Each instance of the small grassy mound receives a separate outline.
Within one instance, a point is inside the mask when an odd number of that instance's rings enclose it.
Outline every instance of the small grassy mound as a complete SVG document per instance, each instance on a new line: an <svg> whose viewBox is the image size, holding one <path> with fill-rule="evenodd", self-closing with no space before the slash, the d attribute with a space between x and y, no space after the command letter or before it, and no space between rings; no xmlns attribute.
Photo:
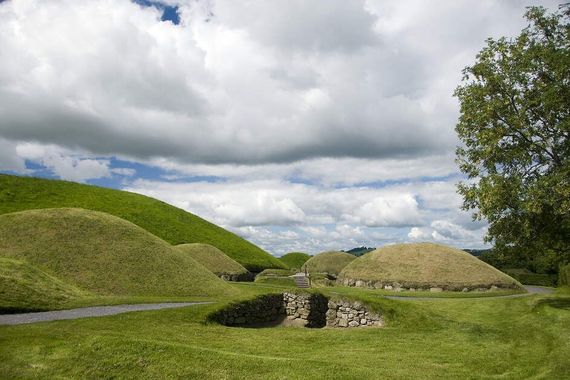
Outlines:
<svg viewBox="0 0 570 380"><path fill-rule="evenodd" d="M189 244L184 244L173 247L180 252L189 255L219 277L229 277L232 279L236 278L236 279L249 277L250 273L243 266L226 255L222 251L215 247L208 244L196 243Z"/></svg>
<svg viewBox="0 0 570 380"><path fill-rule="evenodd" d="M344 252L334 251L329 251L318 254L310 259L304 264L303 268L307 268L308 273L326 273L336 277L341 272L343 268L356 259L356 257L350 254Z"/></svg>
<svg viewBox="0 0 570 380"><path fill-rule="evenodd" d="M421 243L417 244L397 244L384 247L362 256L345 267L339 276L339 282L344 283L348 281L361 281L356 286L370 286L370 283L378 283L397 287L414 288L426 288L437 287L450 290L489 288L493 285L502 288L521 288L520 283L495 268L463 251L442 245L429 243ZM369 284L360 284L367 281Z"/></svg>
<svg viewBox="0 0 570 380"><path fill-rule="evenodd" d="M12 258L27 262L41 270L66 282L100 295L167 296L218 296L226 294L231 295L235 290L189 256L176 251L172 246L141 228L120 218L104 213L81 209L46 209L44 210L33 210L0 215L0 256Z"/></svg>
<svg viewBox="0 0 570 380"><path fill-rule="evenodd" d="M296 269L300 269L306 261L308 261L311 257L311 256L305 253L299 252L291 252L286 254L279 258L287 267Z"/></svg>
<svg viewBox="0 0 570 380"><path fill-rule="evenodd" d="M258 283L285 286L289 286L294 287L295 285L294 279L290 276L296 273L296 270L292 269L267 269L255 276L255 282Z"/></svg>
<svg viewBox="0 0 570 380"><path fill-rule="evenodd" d="M0 313L9 313L16 312L49 310L64 304L70 301L86 296L87 293L48 274L31 265L21 261L3 257L0 257Z"/></svg>
<svg viewBox="0 0 570 380"><path fill-rule="evenodd" d="M155 199L138 194L63 181L6 175L0 174L0 214L33 209L60 208L80 208L104 212L132 222L173 245L188 243L206 243L217 247L252 272L258 272L268 268L285 268L283 263L265 251L240 237L195 215Z"/></svg>

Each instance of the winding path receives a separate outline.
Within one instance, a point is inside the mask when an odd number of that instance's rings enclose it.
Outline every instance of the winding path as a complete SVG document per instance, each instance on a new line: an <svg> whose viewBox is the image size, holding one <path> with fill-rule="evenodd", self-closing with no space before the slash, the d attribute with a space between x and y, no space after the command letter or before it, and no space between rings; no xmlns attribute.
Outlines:
<svg viewBox="0 0 570 380"><path fill-rule="evenodd" d="M177 308L196 305L209 304L214 302L186 302L182 303L165 303L120 305L110 306L102 306L78 308L74 309L40 312L0 315L0 325L12 325L25 324L58 320L64 320L115 315L129 312L155 310L173 308Z"/></svg>
<svg viewBox="0 0 570 380"><path fill-rule="evenodd" d="M536 286L524 286L528 293L505 295L501 295L490 297L465 297L461 298L439 297L426 297L404 296L383 296L386 298L396 300L438 300L461 299L486 299L509 298L514 298L525 297L534 294L550 294L554 292L553 289Z"/></svg>

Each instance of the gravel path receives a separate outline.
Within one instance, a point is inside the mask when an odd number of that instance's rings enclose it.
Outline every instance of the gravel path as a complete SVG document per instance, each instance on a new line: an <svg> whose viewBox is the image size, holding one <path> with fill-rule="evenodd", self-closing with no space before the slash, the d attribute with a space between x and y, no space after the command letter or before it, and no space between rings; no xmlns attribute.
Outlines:
<svg viewBox="0 0 570 380"><path fill-rule="evenodd" d="M0 325L12 325L61 320L76 319L88 317L94 317L107 316L130 312L139 311L155 310L171 308L177 308L195 305L208 304L213 302L187 302L185 303L165 303L143 304L122 305L89 307L66 310L13 314L0 315Z"/></svg>
<svg viewBox="0 0 570 380"><path fill-rule="evenodd" d="M461 299L480 299L485 298L485 299L508 298L514 298L525 297L534 294L550 294L554 292L554 290L549 288L545 288L536 286L524 286L528 293L506 295L490 297L467 297L461 298L439 297L430 297L398 296L385 296L385 298L396 300L438 300Z"/></svg>

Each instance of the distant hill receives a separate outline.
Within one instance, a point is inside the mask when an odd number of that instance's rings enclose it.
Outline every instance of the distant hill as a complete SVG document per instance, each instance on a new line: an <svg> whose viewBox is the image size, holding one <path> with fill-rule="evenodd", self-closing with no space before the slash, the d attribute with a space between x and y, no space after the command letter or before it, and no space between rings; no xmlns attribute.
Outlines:
<svg viewBox="0 0 570 380"><path fill-rule="evenodd" d="M31 210L0 215L0 257L21 261L38 269L32 271L26 266L20 266L38 278L45 278L45 283L57 283L46 276L51 276L71 286L61 288L66 293L73 294L73 287L100 295L151 296L219 296L237 293L234 289L188 255L179 252L169 244L132 223L106 213L74 208Z"/></svg>
<svg viewBox="0 0 570 380"><path fill-rule="evenodd" d="M259 272L268 268L286 268L283 263L257 246L234 234L195 215L155 199L138 194L122 191L64 181L15 176L0 174L0 214L33 209L73 207L105 212L127 220L141 227L149 232L174 245L189 243L208 243L218 248L250 271Z"/></svg>
<svg viewBox="0 0 570 380"><path fill-rule="evenodd" d="M346 251L342 251L351 254L358 257L363 255L374 250L375 250L375 248L362 246L363 247L359 247L348 250Z"/></svg>

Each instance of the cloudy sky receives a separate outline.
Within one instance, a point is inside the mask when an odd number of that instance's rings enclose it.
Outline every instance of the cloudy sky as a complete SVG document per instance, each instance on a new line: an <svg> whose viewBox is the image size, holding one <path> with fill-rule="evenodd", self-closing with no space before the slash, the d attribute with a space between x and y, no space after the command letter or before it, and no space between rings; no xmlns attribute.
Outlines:
<svg viewBox="0 0 570 380"><path fill-rule="evenodd" d="M178 0L0 0L0 172L56 178L129 190L161 199L234 231L276 255L295 250L310 252L412 241L436 241L460 247L482 248L486 223L472 221L470 215L459 210L461 202L454 185L462 179L454 162L454 150L458 142L454 130L459 108L451 93L461 80L461 68L471 64L487 37L516 36L526 24L522 16L527 5L541 5L554 10L558 1L443 0L403 1L373 0Z"/></svg>

